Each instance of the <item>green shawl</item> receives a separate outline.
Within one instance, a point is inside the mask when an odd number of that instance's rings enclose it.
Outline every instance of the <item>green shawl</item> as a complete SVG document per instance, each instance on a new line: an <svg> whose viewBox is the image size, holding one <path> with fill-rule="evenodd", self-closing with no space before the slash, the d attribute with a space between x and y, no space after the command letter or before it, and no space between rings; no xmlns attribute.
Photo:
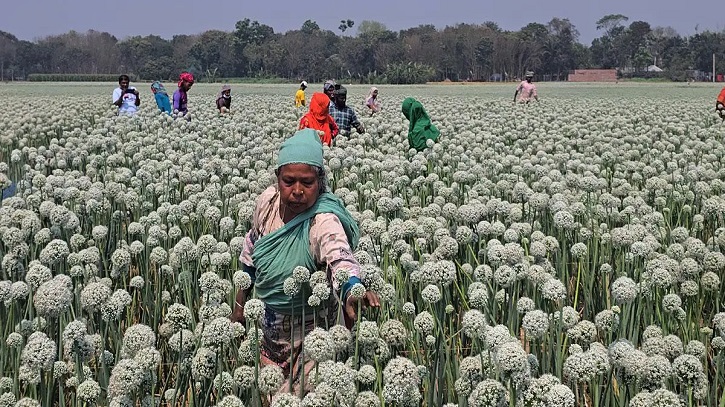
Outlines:
<svg viewBox="0 0 725 407"><path fill-rule="evenodd" d="M284 293L283 286L285 280L291 276L295 267L302 266L313 272L317 269L314 258L310 250L309 234L311 222L315 215L323 213L331 213L336 215L342 224L352 250L357 246L359 235L358 226L339 198L330 193L323 193L318 198L315 204L306 211L298 215L279 229L260 238L255 244L252 259L257 270L255 285L255 290L258 298L274 311L282 314L289 315L301 314L301 309L307 306L307 299L311 290L300 290L296 296L291 298Z"/></svg>
<svg viewBox="0 0 725 407"><path fill-rule="evenodd" d="M428 115L421 103L411 97L407 97L402 104L402 112L409 121L409 126L408 139L410 146L418 151L422 151L427 147L425 142L429 139L435 141L439 138L440 132L435 125L432 124Z"/></svg>

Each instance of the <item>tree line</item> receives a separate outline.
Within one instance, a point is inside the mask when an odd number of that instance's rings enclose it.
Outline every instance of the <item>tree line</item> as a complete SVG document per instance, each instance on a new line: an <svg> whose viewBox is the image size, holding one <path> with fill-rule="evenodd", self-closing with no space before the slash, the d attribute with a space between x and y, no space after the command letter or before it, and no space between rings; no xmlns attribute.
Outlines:
<svg viewBox="0 0 725 407"><path fill-rule="evenodd" d="M472 81L509 80L522 77L525 71L535 71L538 80L565 80L569 70L589 68L617 68L630 74L646 71L647 66L656 65L666 71L662 74L672 79L684 80L695 71L711 72L713 54L721 56L725 53L725 33L706 31L689 36L680 36L672 27L652 27L646 21L632 21L622 14L611 14L598 19L596 26L601 35L588 46L579 42L579 32L568 19L554 18L546 24L531 23L516 31L503 30L494 21L477 24L458 24L439 29L432 25L424 25L395 32L375 21L341 21L337 32L320 28L316 21L306 20L299 29L278 34L271 26L248 19L239 20L232 31L209 30L197 35L178 34L167 40L156 35L134 36L120 40L108 33L91 30L85 33L73 31L32 41L20 40L10 33L0 31L0 80L24 79L30 74L130 74L144 80L175 79L180 71L189 71L202 80L214 81L223 78L247 78L321 81L331 78L360 83L420 83L433 80ZM723 58L717 60L719 73L725 70ZM357 35L348 35L354 26L357 30Z"/></svg>

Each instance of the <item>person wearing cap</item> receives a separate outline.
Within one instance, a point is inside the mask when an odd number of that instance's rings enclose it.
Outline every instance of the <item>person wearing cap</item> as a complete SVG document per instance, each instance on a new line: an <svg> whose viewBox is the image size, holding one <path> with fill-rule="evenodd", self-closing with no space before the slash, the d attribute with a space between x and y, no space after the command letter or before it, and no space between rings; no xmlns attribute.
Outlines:
<svg viewBox="0 0 725 407"><path fill-rule="evenodd" d="M194 78L192 74L187 72L180 73L178 84L178 89L174 92L172 100L173 100L173 107L174 111L186 116L188 112L188 92L194 84Z"/></svg>
<svg viewBox="0 0 725 407"><path fill-rule="evenodd" d="M302 107L306 105L305 90L306 89L308 85L306 81L302 81L299 88L296 92L295 97L295 107L298 108Z"/></svg>
<svg viewBox="0 0 725 407"><path fill-rule="evenodd" d="M299 130L307 128L320 131L320 138L323 143L329 146L332 146L332 140L339 134L339 128L334 119L330 116L329 111L332 101L323 93L315 92L310 100L309 111L300 119Z"/></svg>
<svg viewBox="0 0 725 407"><path fill-rule="evenodd" d="M329 112L335 121L341 132L348 134L351 132L351 128L354 127L358 133L366 133L363 124L359 121L355 112L351 107L346 105L347 89L343 86L339 86L339 88L335 90L333 102L329 108Z"/></svg>
<svg viewBox="0 0 725 407"><path fill-rule="evenodd" d="M336 88L336 84L334 80L328 80L323 84L323 89L324 93L328 96L330 101L332 101L334 97L334 93Z"/></svg>
<svg viewBox="0 0 725 407"><path fill-rule="evenodd" d="M530 71L526 71L525 80L520 83L515 92L514 97L514 103L517 99L517 96L519 96L518 101L521 103L529 103L533 97L538 103L538 97L536 87L532 82L534 73Z"/></svg>
<svg viewBox="0 0 725 407"><path fill-rule="evenodd" d="M276 171L277 182L265 190L257 199L250 230L245 237L240 260L243 271L250 274L252 285L238 290L231 320L245 323L244 307L252 293L265 304L264 314L260 321L262 334L259 358L263 364L280 366L296 387L300 386L300 374L304 368L306 379L315 364L301 354L304 336L317 327L328 329L340 320L338 309L342 311L347 326L356 319L358 307L379 307L379 297L368 290L359 299L350 295L351 288L360 282L361 267L353 254L360 237L358 225L339 198L328 191L322 145L315 130L304 128L283 142L279 150ZM313 307L309 305L311 289L304 279L295 278L301 267L309 271L324 270L331 290L328 298L321 298L322 304ZM296 285L296 290L290 290L287 285ZM342 301L342 307L338 308L338 300ZM284 391L289 387L285 382Z"/></svg>
<svg viewBox="0 0 725 407"><path fill-rule="evenodd" d="M222 86L220 91L216 97L216 106L220 113L224 113L230 109L231 101L231 86L227 84Z"/></svg>

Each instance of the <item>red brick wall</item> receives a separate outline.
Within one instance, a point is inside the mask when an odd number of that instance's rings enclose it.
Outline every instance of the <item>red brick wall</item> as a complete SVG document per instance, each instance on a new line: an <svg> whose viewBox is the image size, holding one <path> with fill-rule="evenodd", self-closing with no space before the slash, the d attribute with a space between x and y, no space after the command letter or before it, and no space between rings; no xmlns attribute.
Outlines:
<svg viewBox="0 0 725 407"><path fill-rule="evenodd" d="M568 82L614 82L617 80L616 73L616 69L584 69L582 70L576 70L568 75Z"/></svg>

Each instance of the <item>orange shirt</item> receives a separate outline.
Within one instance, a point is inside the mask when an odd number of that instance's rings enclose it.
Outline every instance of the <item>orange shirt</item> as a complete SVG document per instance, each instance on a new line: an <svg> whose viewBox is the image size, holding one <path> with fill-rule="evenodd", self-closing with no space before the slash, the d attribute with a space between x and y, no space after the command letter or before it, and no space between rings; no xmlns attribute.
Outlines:
<svg viewBox="0 0 725 407"><path fill-rule="evenodd" d="M339 129L335 121L329 114L329 106L331 102L328 96L323 93L316 93L312 96L308 113L303 116L300 121L299 129L309 128L325 132L321 137L321 141L328 146L332 145L332 140L339 133Z"/></svg>

